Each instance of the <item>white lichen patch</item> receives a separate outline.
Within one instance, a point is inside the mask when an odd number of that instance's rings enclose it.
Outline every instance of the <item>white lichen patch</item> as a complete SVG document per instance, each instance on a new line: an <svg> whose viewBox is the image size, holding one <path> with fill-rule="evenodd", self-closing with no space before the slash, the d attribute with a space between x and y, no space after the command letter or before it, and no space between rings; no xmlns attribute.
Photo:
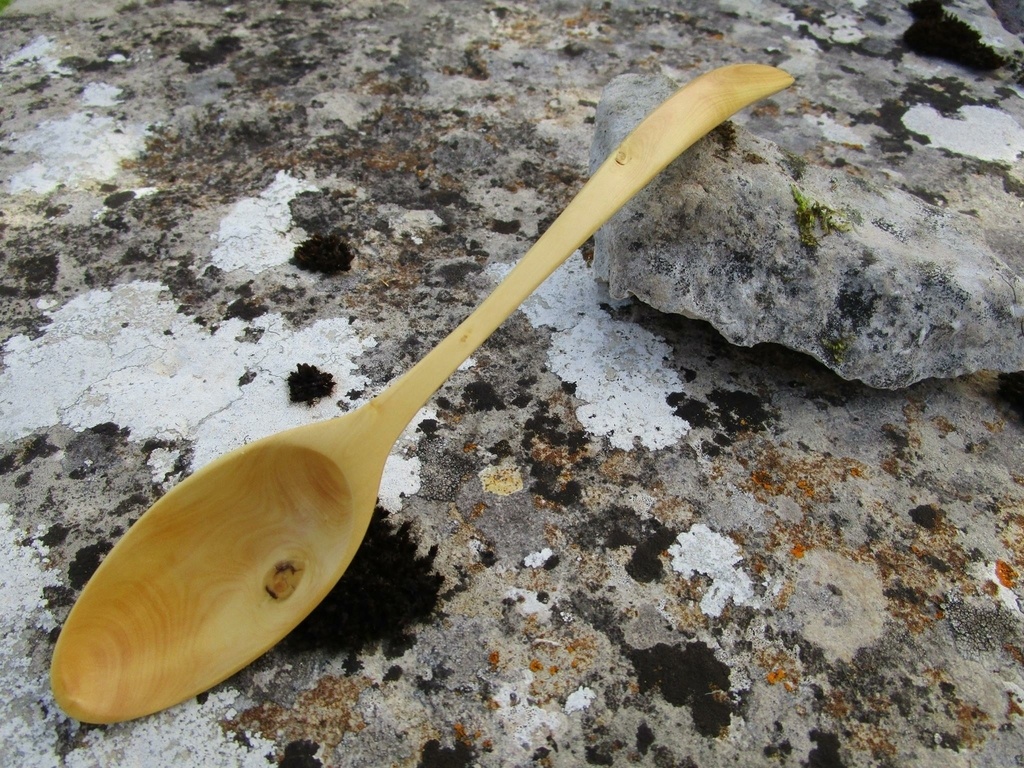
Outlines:
<svg viewBox="0 0 1024 768"><path fill-rule="evenodd" d="M567 697L564 707L565 714L570 714L588 709L596 698L595 692L588 687L582 686Z"/></svg>
<svg viewBox="0 0 1024 768"><path fill-rule="evenodd" d="M600 305L615 305L579 255L574 255L546 281L524 305L523 310L533 325L550 327L554 331L548 357L551 370L563 380L576 385L576 396L582 403L576 410L577 418L590 433L606 437L614 448L632 450L635 441L652 450L677 443L689 430L688 423L677 417L667 403L669 394L681 391L683 386L676 372L664 362L671 356L671 350L665 342L640 326L612 318ZM505 268L493 270L503 274L509 271Z"/></svg>
<svg viewBox="0 0 1024 768"><path fill-rule="evenodd" d="M932 146L984 160L1012 163L1024 152L1024 129L1006 112L991 107L972 105L962 107L954 117L946 117L932 107L918 104L908 109L901 120L909 131L927 136Z"/></svg>
<svg viewBox="0 0 1024 768"><path fill-rule="evenodd" d="M220 223L219 230L213 237L217 244L211 255L212 264L227 272L243 268L255 274L290 261L297 244L289 205L296 195L306 191L314 191L318 188L285 172L280 170L271 184L257 197L245 198L235 203Z"/></svg>
<svg viewBox="0 0 1024 768"><path fill-rule="evenodd" d="M847 146L858 147L863 146L864 138L855 129L836 122L830 115L824 113L819 115L805 114L803 119L820 130L825 139L831 142Z"/></svg>
<svg viewBox="0 0 1024 768"><path fill-rule="evenodd" d="M3 369L0 373L0 441L16 440L38 429L60 424L78 430L108 421L130 429L132 440L184 438L195 441L193 467L198 467L223 452L273 432L339 413L334 401L326 399L311 407L288 404L286 377L299 361L314 365L334 375L337 393L363 389L367 381L356 372L355 358L376 342L359 337L347 319L321 320L306 328L291 331L280 316L269 312L249 324L259 337L251 343L237 342L247 325L238 318L223 322L213 334L194 323L163 297L160 284L137 282L84 294L49 314L50 324L38 339L15 335L3 345Z"/></svg>
<svg viewBox="0 0 1024 768"><path fill-rule="evenodd" d="M39 715L55 707L46 680L38 646L42 638L55 627L55 621L46 606L42 589L59 584L55 572L46 569L46 550L41 545L37 548L20 545L26 534L17 530L9 514L9 504L0 504L0 555L5 565L4 577L0 582L0 614L4 630L0 637L0 688L5 692L0 700L0 761L5 765L57 765L53 724Z"/></svg>
<svg viewBox="0 0 1024 768"><path fill-rule="evenodd" d="M735 605L749 605L754 603L754 591L752 581L738 565L743 558L740 548L728 537L715 532L698 522L687 532L681 533L669 548L672 569L688 579L698 573L709 577L713 581L699 604L702 612L707 616L720 617L730 599Z"/></svg>
<svg viewBox="0 0 1024 768"><path fill-rule="evenodd" d="M71 70L61 66L56 55L56 43L51 39L44 36L38 36L29 43L17 51L5 57L0 65L0 71L6 71L17 66L36 65L49 75L71 75Z"/></svg>
<svg viewBox="0 0 1024 768"><path fill-rule="evenodd" d="M442 226L444 222L434 211L427 209L408 210L392 206L386 206L382 208L382 213L386 215L392 232L401 237L409 237L415 244L422 244L422 239L418 236L432 229Z"/></svg>
<svg viewBox="0 0 1024 768"><path fill-rule="evenodd" d="M504 598L513 602L518 613L527 618L534 617L540 624L549 624L551 617L551 608L549 603L541 602L536 592L512 587L505 593Z"/></svg>
<svg viewBox="0 0 1024 768"><path fill-rule="evenodd" d="M398 512L402 507L403 499L417 492L421 486L420 474L421 470L421 460L414 456L406 456L394 451L387 459L378 491L378 504L389 512Z"/></svg>
<svg viewBox="0 0 1024 768"><path fill-rule="evenodd" d="M122 162L137 155L144 147L147 126L140 123L128 123L108 116L86 112L75 112L64 118L44 121L33 131L13 136L6 147L14 154L12 161L22 167L8 179L7 190L13 194L27 193L47 194L62 185L73 188L89 181L101 181L113 178L120 169Z"/></svg>
<svg viewBox="0 0 1024 768"><path fill-rule="evenodd" d="M531 553L524 558L524 566L531 568L538 568L543 567L554 554L550 548L546 547L537 552Z"/></svg>
<svg viewBox="0 0 1024 768"><path fill-rule="evenodd" d="M85 735L85 744L69 754L63 764L67 768L91 768L95 766L145 766L149 768L175 768L186 765L223 766L233 768L266 768L276 753L275 743L256 734L245 733L245 742L224 732L222 722L235 717L234 703L240 694L234 689L213 691L203 704L190 700L171 709L137 721L110 726L102 731L93 730Z"/></svg>
<svg viewBox="0 0 1024 768"><path fill-rule="evenodd" d="M821 24L811 23L804 19L798 17L790 10L776 16L774 20L798 32L808 31L814 38L825 39L837 44L854 44L864 39L865 35L859 27L859 20L853 16L835 12L824 14L821 19Z"/></svg>
<svg viewBox="0 0 1024 768"><path fill-rule="evenodd" d="M400 436L386 462L378 492L378 503L389 512L398 512L402 507L403 499L418 492L421 486L420 474L422 462L414 453L419 438L418 427L423 421L437 418L437 412L431 405L420 410Z"/></svg>
<svg viewBox="0 0 1024 768"><path fill-rule="evenodd" d="M81 97L82 103L88 106L105 106L107 107L116 105L120 98L122 92L121 88L105 83L89 83L83 90Z"/></svg>
<svg viewBox="0 0 1024 768"><path fill-rule="evenodd" d="M523 677L519 685L511 684L502 685L492 700L502 728L517 748L524 750L530 750L544 742L547 736L556 735L564 728L566 721L562 713L549 711L532 703L529 696L530 685L533 681L533 675L528 670L523 672Z"/></svg>
<svg viewBox="0 0 1024 768"><path fill-rule="evenodd" d="M180 455L179 451L161 448L156 448L151 452L147 463L152 473L153 482L159 485L163 485L170 482L175 471L175 467Z"/></svg>

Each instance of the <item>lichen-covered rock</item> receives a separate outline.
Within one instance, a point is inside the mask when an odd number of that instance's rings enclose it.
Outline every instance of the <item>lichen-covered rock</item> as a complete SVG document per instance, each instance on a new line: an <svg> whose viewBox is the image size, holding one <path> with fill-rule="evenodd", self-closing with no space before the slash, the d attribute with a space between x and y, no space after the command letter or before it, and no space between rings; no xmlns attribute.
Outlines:
<svg viewBox="0 0 1024 768"><path fill-rule="evenodd" d="M631 294L662 311L707 320L732 343L748 346L771 341L811 355L842 376L882 388L900 388L929 377L952 377L980 370L1016 371L1024 367L1024 282L1019 265L1009 265L987 247L982 229L968 216L937 208L904 191L868 184L854 169L813 167L776 145L729 122L698 143L613 218L596 236L595 269L617 299ZM598 110L591 165L596 165L675 85L662 76L624 75L607 86Z"/></svg>

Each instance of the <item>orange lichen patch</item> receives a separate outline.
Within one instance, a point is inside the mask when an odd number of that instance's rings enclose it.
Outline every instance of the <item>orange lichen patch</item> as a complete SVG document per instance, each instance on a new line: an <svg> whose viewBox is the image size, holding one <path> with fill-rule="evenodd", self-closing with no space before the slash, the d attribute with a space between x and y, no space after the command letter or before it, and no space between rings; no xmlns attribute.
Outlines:
<svg viewBox="0 0 1024 768"><path fill-rule="evenodd" d="M589 635L582 635L566 641L535 640L532 645L532 656L528 664L532 677L529 690L531 694L538 702L542 703L565 697L580 684L580 677L592 669L598 656L599 648L595 638Z"/></svg>
<svg viewBox="0 0 1024 768"><path fill-rule="evenodd" d="M1018 647L1008 643L1003 646L1004 651L1020 665L1024 667L1024 648Z"/></svg>
<svg viewBox="0 0 1024 768"><path fill-rule="evenodd" d="M1024 716L1024 708L1013 693L1007 691L1007 696L1008 702L1006 716L1007 720L1017 716Z"/></svg>
<svg viewBox="0 0 1024 768"><path fill-rule="evenodd" d="M455 722L452 727L455 739L467 746L472 746L481 737L482 733L480 730L469 731L462 722Z"/></svg>
<svg viewBox="0 0 1024 768"><path fill-rule="evenodd" d="M938 431L941 437L945 437L956 431L955 425L943 416L937 416L931 419L931 422Z"/></svg>
<svg viewBox="0 0 1024 768"><path fill-rule="evenodd" d="M892 740L891 733L880 725L871 723L856 722L852 725L850 737L850 746L861 751L870 753L875 762L890 762L897 752L897 748Z"/></svg>
<svg viewBox="0 0 1024 768"><path fill-rule="evenodd" d="M777 447L769 445L758 452L753 460L741 457L737 459L749 472L748 480L740 484L741 489L750 493L761 502L767 504L771 498L781 496L789 497L805 508L834 499L838 485L852 478L864 477L865 466L855 459L823 455L794 458L784 455Z"/></svg>
<svg viewBox="0 0 1024 768"><path fill-rule="evenodd" d="M972 748L983 743L988 734L995 727L991 724L989 715L977 706L961 702L956 712L957 724L957 735L960 741L961 745Z"/></svg>
<svg viewBox="0 0 1024 768"><path fill-rule="evenodd" d="M775 605L778 609L783 610L787 607L789 602L796 590L796 585L794 581L786 581L778 592L775 598Z"/></svg>
<svg viewBox="0 0 1024 768"><path fill-rule="evenodd" d="M845 721L852 711L851 705L841 691L831 690L825 697L822 707L823 711L837 721Z"/></svg>
<svg viewBox="0 0 1024 768"><path fill-rule="evenodd" d="M501 658L499 650L494 650L489 653L488 658L488 662L493 669L497 669Z"/></svg>
<svg viewBox="0 0 1024 768"><path fill-rule="evenodd" d="M795 691L797 687L797 681L790 679L790 675L782 668L773 670L766 675L767 682L772 685L782 684L785 689L789 692Z"/></svg>
<svg viewBox="0 0 1024 768"><path fill-rule="evenodd" d="M1008 563L1000 559L995 562L995 575L1001 585L1008 589L1013 589L1016 585L1018 574L1016 570Z"/></svg>
<svg viewBox="0 0 1024 768"><path fill-rule="evenodd" d="M285 742L300 739L310 739L320 744L329 755L348 733L361 731L366 725L354 711L359 695L373 682L367 677L338 677L328 675L320 679L315 687L299 695L293 707L287 708L274 703L266 702L243 712L226 724L227 729L239 732L258 732L268 737L281 739Z"/></svg>
<svg viewBox="0 0 1024 768"><path fill-rule="evenodd" d="M799 662L784 651L770 647L758 649L755 653L754 659L759 666L766 670L765 679L770 685L781 685L789 692L795 691L800 681Z"/></svg>
<svg viewBox="0 0 1024 768"><path fill-rule="evenodd" d="M609 21L607 14L600 13L588 7L584 9L575 16L567 18L562 23L567 29L574 30L585 28L591 25L598 25L606 23Z"/></svg>
<svg viewBox="0 0 1024 768"><path fill-rule="evenodd" d="M769 535L768 549L776 551L781 550L796 559L802 559L810 550L820 548L844 554L852 559L864 559L856 553L847 551L835 529L809 517L800 523L792 524L781 522L776 523Z"/></svg>
<svg viewBox="0 0 1024 768"><path fill-rule="evenodd" d="M1024 500L1014 499L1000 502L997 507L1001 521L1000 540L1012 555L1010 559L1015 566L1017 570L1024 569Z"/></svg>

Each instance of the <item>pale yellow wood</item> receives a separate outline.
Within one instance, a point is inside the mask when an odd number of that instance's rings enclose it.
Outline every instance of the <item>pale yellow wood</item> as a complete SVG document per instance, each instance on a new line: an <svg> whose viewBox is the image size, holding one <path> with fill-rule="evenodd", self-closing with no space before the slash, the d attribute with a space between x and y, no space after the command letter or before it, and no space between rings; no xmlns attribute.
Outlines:
<svg viewBox="0 0 1024 768"><path fill-rule="evenodd" d="M362 408L339 418L279 433L232 452L206 466L166 494L120 540L86 586L63 627L52 659L51 682L57 702L71 717L88 722L107 723L135 718L166 708L202 692L251 662L282 638L318 604L343 574L364 537L376 500L382 469L395 440L417 411L462 362L587 238L682 151L734 112L789 85L793 80L781 70L759 65L735 65L704 74L666 100L617 148L560 216L481 306L406 375Z"/></svg>

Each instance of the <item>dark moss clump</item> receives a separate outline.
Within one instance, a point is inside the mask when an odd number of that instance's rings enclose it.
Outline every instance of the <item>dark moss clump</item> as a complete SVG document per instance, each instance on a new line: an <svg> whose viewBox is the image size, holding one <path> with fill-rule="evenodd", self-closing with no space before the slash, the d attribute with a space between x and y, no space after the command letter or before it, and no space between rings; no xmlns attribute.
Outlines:
<svg viewBox="0 0 1024 768"><path fill-rule="evenodd" d="M326 235L314 234L297 246L293 254L292 263L302 269L329 275L335 274L350 270L354 255L347 242L337 234L332 233Z"/></svg>
<svg viewBox="0 0 1024 768"><path fill-rule="evenodd" d="M999 382L998 393L1016 412L1021 419L1024 420L1024 372L1017 372L1015 373L1003 373L999 375Z"/></svg>
<svg viewBox="0 0 1024 768"><path fill-rule="evenodd" d="M321 371L315 366L309 364L299 363L295 371L289 374L288 383L291 402L304 402L311 405L321 398L328 396L332 393L335 387L333 376L329 373Z"/></svg>
<svg viewBox="0 0 1024 768"><path fill-rule="evenodd" d="M982 70L994 70L1006 64L1007 60L989 46L982 43L980 34L967 24L944 9L940 0L919 0L908 5L908 10L916 19L904 34L904 42L915 52L922 55L939 57L972 68Z"/></svg>
<svg viewBox="0 0 1024 768"><path fill-rule="evenodd" d="M735 148L737 140L737 131L735 125L730 121L725 121L711 131L710 136L721 148L715 152L716 156L723 159Z"/></svg>
<svg viewBox="0 0 1024 768"><path fill-rule="evenodd" d="M217 37L210 46L204 48L194 42L181 50L178 57L180 61L188 65L188 72L193 73L198 73L210 67L224 63L231 54L241 50L242 42L240 38L232 36Z"/></svg>
<svg viewBox="0 0 1024 768"><path fill-rule="evenodd" d="M356 654L379 643L389 657L396 657L413 643L407 628L431 616L436 607L444 577L432 570L438 547L432 546L424 556L418 553L418 540L412 535L410 522L405 522L396 528L388 521L386 511L377 507L362 544L341 580L314 611L301 623L285 641L286 646L295 650L324 649L335 652L347 651Z"/></svg>

